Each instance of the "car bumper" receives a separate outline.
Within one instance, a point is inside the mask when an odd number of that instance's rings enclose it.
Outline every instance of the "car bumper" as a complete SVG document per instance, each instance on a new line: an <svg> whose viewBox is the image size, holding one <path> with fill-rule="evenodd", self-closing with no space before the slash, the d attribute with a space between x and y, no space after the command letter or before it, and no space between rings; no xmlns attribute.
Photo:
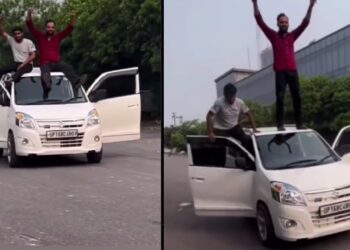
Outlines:
<svg viewBox="0 0 350 250"><path fill-rule="evenodd" d="M276 235L279 238L288 241L295 241L303 239L311 239L333 234L345 231L350 230L350 219L338 222L332 216L324 218L318 218L318 207L312 207L292 206L282 205L274 201L274 204L270 206L270 210ZM295 221L297 225L294 227L286 227L286 220L291 220Z"/></svg>
<svg viewBox="0 0 350 250"><path fill-rule="evenodd" d="M20 156L39 155L56 155L79 154L83 154L92 151L100 152L102 148L101 130L100 126L96 126L88 128L78 128L79 138L74 139L67 141L57 139L55 140L46 140L46 131L41 131L26 129L19 129L14 132L15 141L16 145L16 154ZM100 139L97 141L94 139L98 137ZM23 142L27 140L27 144Z"/></svg>

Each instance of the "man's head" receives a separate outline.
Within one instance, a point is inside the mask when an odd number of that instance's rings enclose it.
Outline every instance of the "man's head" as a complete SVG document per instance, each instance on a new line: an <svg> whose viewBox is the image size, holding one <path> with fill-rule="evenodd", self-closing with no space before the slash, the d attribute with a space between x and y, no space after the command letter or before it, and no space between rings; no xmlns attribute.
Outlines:
<svg viewBox="0 0 350 250"><path fill-rule="evenodd" d="M23 29L20 27L14 27L12 30L13 36L14 38L17 42L21 42L23 39Z"/></svg>
<svg viewBox="0 0 350 250"><path fill-rule="evenodd" d="M47 20L46 23L46 35L51 36L53 36L55 32L55 23L54 21L50 19L51 20Z"/></svg>
<svg viewBox="0 0 350 250"><path fill-rule="evenodd" d="M279 29L279 32L282 33L286 33L288 31L289 25L289 20L287 16L283 13L282 13L277 16L277 25Z"/></svg>
<svg viewBox="0 0 350 250"><path fill-rule="evenodd" d="M224 90L224 95L226 100L229 104L233 104L235 100L237 91L237 88L231 83L229 83L225 85Z"/></svg>

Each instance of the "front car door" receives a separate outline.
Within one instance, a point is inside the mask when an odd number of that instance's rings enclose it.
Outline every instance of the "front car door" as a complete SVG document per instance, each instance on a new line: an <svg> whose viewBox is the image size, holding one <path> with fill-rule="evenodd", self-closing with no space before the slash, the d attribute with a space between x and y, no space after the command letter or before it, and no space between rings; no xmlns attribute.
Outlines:
<svg viewBox="0 0 350 250"><path fill-rule="evenodd" d="M350 126L346 126L340 130L333 143L332 147L341 157L346 154L350 153Z"/></svg>
<svg viewBox="0 0 350 250"><path fill-rule="evenodd" d="M252 191L255 174L255 164L254 160L251 156L238 142L231 138L217 137L214 143L209 142L208 137L204 136L189 136L187 141L189 164L189 179L191 187L195 211L197 215L229 216L246 217L254 217L252 197ZM244 166L236 161L246 162Z"/></svg>
<svg viewBox="0 0 350 250"><path fill-rule="evenodd" d="M8 117L10 102L10 96L9 92L5 88L2 82L0 84L0 121L1 119L0 126L0 148L6 148L7 146L7 139L9 123L8 122Z"/></svg>
<svg viewBox="0 0 350 250"><path fill-rule="evenodd" d="M101 122L103 143L118 142L120 141L135 140L140 138L141 107L139 79L138 68L131 68L106 72L99 76L90 87L87 92L90 100L92 100L93 95L99 91L104 90L106 95L101 99L95 102L95 106L99 115Z"/></svg>

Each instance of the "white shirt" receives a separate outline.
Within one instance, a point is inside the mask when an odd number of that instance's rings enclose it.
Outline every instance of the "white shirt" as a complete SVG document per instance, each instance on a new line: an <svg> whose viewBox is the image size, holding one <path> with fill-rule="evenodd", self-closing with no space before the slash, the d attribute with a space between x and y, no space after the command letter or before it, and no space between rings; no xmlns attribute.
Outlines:
<svg viewBox="0 0 350 250"><path fill-rule="evenodd" d="M244 101L239 98L235 98L235 102L231 105L225 100L225 97L221 97L216 100L214 104L211 108L210 111L215 114L214 115L214 128L218 129L227 130L231 129L232 128L238 124L239 118L240 115L249 112L249 108L247 106L244 102Z"/></svg>
<svg viewBox="0 0 350 250"><path fill-rule="evenodd" d="M35 46L31 40L25 38L24 37L20 44L11 36L9 35L7 35L7 40L11 48L13 56L13 58L15 62L19 62L21 63L25 61L29 58L29 53L32 52L36 51L36 50Z"/></svg>

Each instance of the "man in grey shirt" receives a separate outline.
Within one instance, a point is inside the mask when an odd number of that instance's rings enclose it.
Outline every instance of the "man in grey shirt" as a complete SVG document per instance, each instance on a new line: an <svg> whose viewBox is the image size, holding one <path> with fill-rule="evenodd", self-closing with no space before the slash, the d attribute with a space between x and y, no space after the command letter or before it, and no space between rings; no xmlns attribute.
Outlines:
<svg viewBox="0 0 350 250"><path fill-rule="evenodd" d="M14 75L12 76L12 80L15 82L19 81L21 76L24 74L32 71L33 65L32 63L35 58L36 54L35 53L36 49L32 41L23 37L23 29L19 27L12 28L13 37L6 32L3 27L3 17L0 17L0 32L2 36L6 39L10 46L12 51L13 57L14 62L5 66L0 69L0 78L4 74L15 71Z"/></svg>
<svg viewBox="0 0 350 250"><path fill-rule="evenodd" d="M209 138L211 142L215 141L215 135L224 136L229 136L234 138L240 141L244 147L253 153L251 138L245 134L239 123L239 119L241 115L245 115L248 119L254 132L258 132L256 128L255 122L252 115L244 101L236 97L237 89L233 84L229 83L224 88L224 96L217 99L212 107L209 111L206 118L207 122L208 132Z"/></svg>

